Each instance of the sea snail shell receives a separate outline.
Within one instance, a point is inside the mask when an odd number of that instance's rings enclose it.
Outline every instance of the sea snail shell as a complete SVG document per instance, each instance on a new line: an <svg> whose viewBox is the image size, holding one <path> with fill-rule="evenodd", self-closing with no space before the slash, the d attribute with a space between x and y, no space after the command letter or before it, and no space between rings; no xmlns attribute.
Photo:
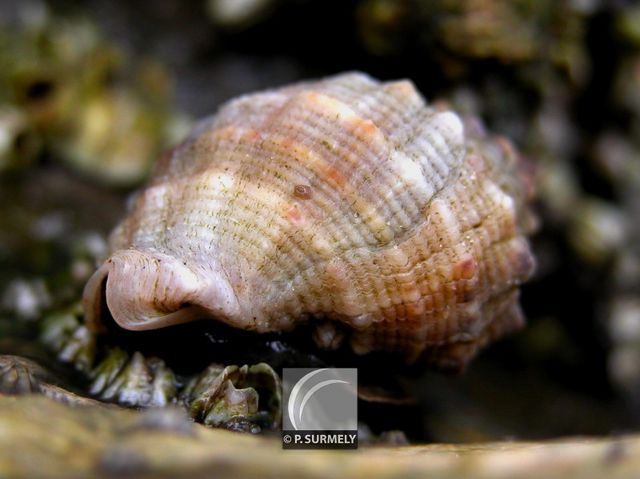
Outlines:
<svg viewBox="0 0 640 479"><path fill-rule="evenodd" d="M97 329L104 300L114 320L123 328L134 330L152 329L201 318L211 318L241 329L263 332L292 330L301 321L315 325L314 337L320 346L331 349L346 340L357 354L379 351L400 353L408 363L420 359L442 368L460 368L481 345L519 327L524 322L518 303L518 286L531 275L535 264L526 237L531 217L526 207L527 185L518 169L518 156L508 142L465 127L457 114L429 107L410 81L379 82L362 73L350 73L240 97L224 105L217 114L202 121L186 141L167 153L159 162L152 180L134 201L130 213L110 236L111 256L90 279L84 291L85 320Z"/></svg>

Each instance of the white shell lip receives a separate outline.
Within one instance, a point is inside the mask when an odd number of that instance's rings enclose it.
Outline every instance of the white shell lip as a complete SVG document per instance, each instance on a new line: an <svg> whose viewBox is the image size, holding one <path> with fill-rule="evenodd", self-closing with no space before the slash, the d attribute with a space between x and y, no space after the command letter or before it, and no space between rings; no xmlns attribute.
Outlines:
<svg viewBox="0 0 640 479"><path fill-rule="evenodd" d="M86 323L89 328L96 331L103 331L105 327L103 320L103 308L105 304L115 322L124 329L141 331L166 327L199 319L212 318L236 324L240 309L238 301L233 290L222 274L213 283L210 275L198 274L188 267L187 263L161 253L130 249L117 251L99 267L86 284L83 294L83 302Z"/></svg>

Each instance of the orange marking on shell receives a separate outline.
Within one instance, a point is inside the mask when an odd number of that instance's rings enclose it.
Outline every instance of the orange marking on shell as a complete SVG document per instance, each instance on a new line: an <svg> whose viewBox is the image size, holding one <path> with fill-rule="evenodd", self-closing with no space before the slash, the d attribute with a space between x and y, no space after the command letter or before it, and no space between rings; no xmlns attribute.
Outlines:
<svg viewBox="0 0 640 479"><path fill-rule="evenodd" d="M296 205L287 205L285 208L285 218L294 223L299 224L304 223L304 216Z"/></svg>
<svg viewBox="0 0 640 479"><path fill-rule="evenodd" d="M321 104L323 103L322 99L326 97L325 96L316 92L312 92L310 91L303 94L308 102L314 104Z"/></svg>
<svg viewBox="0 0 640 479"><path fill-rule="evenodd" d="M379 130L377 126L370 120L359 117L356 117L351 120L351 125L355 133L356 133L366 138L370 138L375 136L379 134Z"/></svg>
<svg viewBox="0 0 640 479"><path fill-rule="evenodd" d="M261 141L262 139L262 135L259 131L252 129L248 129L250 130L247 130L243 137L245 139L253 143L257 143Z"/></svg>
<svg viewBox="0 0 640 479"><path fill-rule="evenodd" d="M456 280L463 279L467 280L473 278L476 272L476 267L477 265L475 259L470 255L469 255L454 265L453 272L453 279Z"/></svg>
<svg viewBox="0 0 640 479"><path fill-rule="evenodd" d="M347 180L343 174L333 166L326 164L328 165L324 165L323 170L324 175L327 181L336 185L337 186L342 187L346 184Z"/></svg>
<svg viewBox="0 0 640 479"><path fill-rule="evenodd" d="M416 94L416 90L412 82L405 80L390 82L387 86L387 90L392 93L398 97L403 98L410 98Z"/></svg>
<svg viewBox="0 0 640 479"><path fill-rule="evenodd" d="M324 116L328 116L336 119L340 119L353 115L353 110L343 102L328 95L312 91L308 91L301 94L310 109Z"/></svg>
<svg viewBox="0 0 640 479"><path fill-rule="evenodd" d="M293 148L294 146L294 141L290 138L281 138L279 143L284 149L288 150Z"/></svg>

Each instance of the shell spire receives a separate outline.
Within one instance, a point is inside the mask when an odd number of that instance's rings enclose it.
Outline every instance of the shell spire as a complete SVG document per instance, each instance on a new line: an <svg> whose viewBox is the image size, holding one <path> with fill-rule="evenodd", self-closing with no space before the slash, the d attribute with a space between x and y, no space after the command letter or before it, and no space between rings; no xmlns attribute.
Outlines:
<svg viewBox="0 0 640 479"><path fill-rule="evenodd" d="M101 304L105 302L117 324L130 329L154 328L198 318L213 318L239 328L261 332L290 330L303 321L316 326L315 339L320 346L334 348L346 340L357 354L381 351L401 354L408 363L421 359L440 368L460 368L482 345L520 327L524 321L518 303L518 286L532 274L535 264L526 237L532 222L527 206L529 196L515 149L507 142L466 128L456 113L429 107L410 81L379 82L364 74L350 73L240 97L224 105L217 114L202 121L190 137L159 160L154 176L110 238L112 255L88 283L84 297L88 323L99 327Z"/></svg>

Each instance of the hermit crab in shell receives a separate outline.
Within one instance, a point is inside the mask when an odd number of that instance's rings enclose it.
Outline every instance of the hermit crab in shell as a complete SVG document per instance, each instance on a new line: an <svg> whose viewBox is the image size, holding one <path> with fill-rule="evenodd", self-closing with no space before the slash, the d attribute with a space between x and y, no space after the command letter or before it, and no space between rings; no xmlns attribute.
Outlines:
<svg viewBox="0 0 640 479"><path fill-rule="evenodd" d="M399 355L408 363L419 361L441 368L460 368L482 345L520 327L524 320L518 303L519 285L533 274L534 262L526 236L533 222L527 206L531 182L521 168L519 156L507 140L490 136L476 126L466 126L457 114L428 106L411 81L380 82L362 73L349 73L239 97L222 106L217 114L200 122L188 139L161 157L150 182L136 197L126 217L110 236L111 255L89 280L84 292L85 321L98 330L104 322L104 303L117 324L129 330L152 329L207 318L257 333L289 331L304 323L310 325L315 342L322 348L350 347L355 353L387 352Z"/></svg>

